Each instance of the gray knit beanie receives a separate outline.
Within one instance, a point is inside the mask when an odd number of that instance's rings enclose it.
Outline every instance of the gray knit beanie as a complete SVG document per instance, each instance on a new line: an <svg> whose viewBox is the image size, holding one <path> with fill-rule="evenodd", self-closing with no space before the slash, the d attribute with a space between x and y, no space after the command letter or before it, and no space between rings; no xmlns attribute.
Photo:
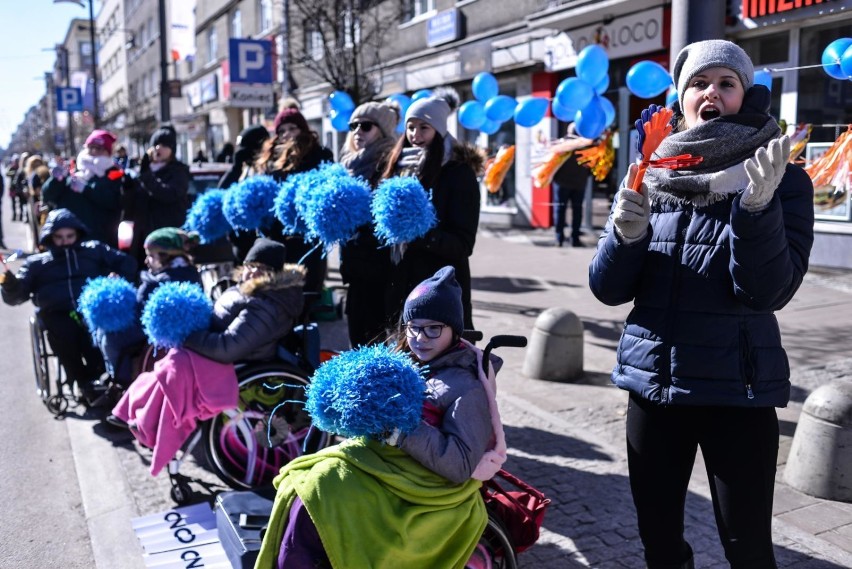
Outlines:
<svg viewBox="0 0 852 569"><path fill-rule="evenodd" d="M383 103L372 102L368 102L357 107L352 113L350 119L351 123L357 120L367 121L377 124L384 137L390 137L395 136L396 127L399 121L399 110Z"/></svg>
<svg viewBox="0 0 852 569"><path fill-rule="evenodd" d="M689 44L680 51L675 62L672 75L677 88L679 105L683 108L683 97L689 83L694 76L707 69L715 67L722 67L733 70L738 76L745 91L754 85L754 65L744 50L737 45L727 40L707 40Z"/></svg>
<svg viewBox="0 0 852 569"><path fill-rule="evenodd" d="M406 124L410 118L416 118L422 120L431 126L444 138L447 132L447 120L452 111L451 107L444 98L432 97L426 97L413 102L408 108L405 118Z"/></svg>

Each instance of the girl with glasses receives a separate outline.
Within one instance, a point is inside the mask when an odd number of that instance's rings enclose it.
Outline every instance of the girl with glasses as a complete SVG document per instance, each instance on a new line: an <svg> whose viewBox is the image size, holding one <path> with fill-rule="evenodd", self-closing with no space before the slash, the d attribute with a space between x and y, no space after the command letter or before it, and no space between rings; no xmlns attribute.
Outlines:
<svg viewBox="0 0 852 569"><path fill-rule="evenodd" d="M401 176L416 176L427 191L431 191L431 200L436 209L438 224L424 236L407 244L401 259L394 268L391 284L388 291L388 309L393 314L397 314L402 307L406 294L417 284L445 265L453 266L461 288L465 327L473 330L470 288L471 288L469 258L473 251L478 224L480 207L480 194L477 176L481 175L485 161L481 151L474 146L458 142L448 131L448 117L458 105L458 95L451 89L438 89L433 96L417 100L408 107L405 119L405 132L393 150L383 177Z"/></svg>
<svg viewBox="0 0 852 569"><path fill-rule="evenodd" d="M387 317L385 303L385 292L389 284L391 267L390 257L387 249L381 249L373 231L372 224L360 227L354 237L340 248L340 271L343 282L348 285L346 302L347 320L350 342L353 347L384 341L390 323ZM351 115L349 129L340 162L352 175L364 178L374 189L387 165L388 158L396 140L395 133L400 117L400 107L391 103L368 102L357 107Z"/></svg>

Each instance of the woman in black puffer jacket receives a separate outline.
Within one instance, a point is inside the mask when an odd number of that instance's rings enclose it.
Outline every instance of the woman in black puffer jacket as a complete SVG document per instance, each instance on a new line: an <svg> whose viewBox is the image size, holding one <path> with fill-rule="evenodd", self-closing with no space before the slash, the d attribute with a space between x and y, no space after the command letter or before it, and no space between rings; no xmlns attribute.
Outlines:
<svg viewBox="0 0 852 569"><path fill-rule="evenodd" d="M275 358L278 342L292 330L303 308L303 288L305 277L305 268L298 265L285 264L285 246L265 238L259 238L247 255L239 277L239 284L227 289L216 302L210 329L192 334L185 341L185 347L213 360L223 363L269 360Z"/></svg>

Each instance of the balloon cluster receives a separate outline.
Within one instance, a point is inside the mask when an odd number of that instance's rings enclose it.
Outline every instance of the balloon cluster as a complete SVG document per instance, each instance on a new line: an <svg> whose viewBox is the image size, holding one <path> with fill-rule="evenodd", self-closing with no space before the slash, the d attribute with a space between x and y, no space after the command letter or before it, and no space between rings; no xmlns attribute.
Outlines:
<svg viewBox="0 0 852 569"><path fill-rule="evenodd" d="M547 112L548 102L546 98L536 97L528 98L519 103L513 97L499 94L499 87L496 79L491 73L482 72L473 77L472 88L475 100L467 101L459 107L459 122L467 129L480 131L490 135L496 133L504 122L513 119L519 126L532 127L542 120Z"/></svg>
<svg viewBox="0 0 852 569"><path fill-rule="evenodd" d="M561 121L575 123L575 130L582 137L592 139L598 138L606 127L615 120L615 109L611 102L601 95L608 89L610 80L608 75L609 59L605 50L600 45L588 45L579 53L576 66L576 76L564 80L558 85L552 105L552 113Z"/></svg>
<svg viewBox="0 0 852 569"><path fill-rule="evenodd" d="M821 63L826 73L833 78L840 79L847 79L852 80L852 38L840 38L830 43L825 49L822 54Z"/></svg>

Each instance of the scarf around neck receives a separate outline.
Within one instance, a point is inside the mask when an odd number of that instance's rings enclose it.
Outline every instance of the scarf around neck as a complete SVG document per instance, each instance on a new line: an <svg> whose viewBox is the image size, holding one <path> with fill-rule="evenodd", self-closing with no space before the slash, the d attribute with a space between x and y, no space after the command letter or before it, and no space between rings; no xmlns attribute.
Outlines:
<svg viewBox="0 0 852 569"><path fill-rule="evenodd" d="M650 168L646 171L645 180L653 196L659 199L674 201L689 201L698 205L706 205L724 199L729 195L745 188L749 182L743 163L759 149L781 134L777 123L771 116L761 113L738 113L717 118L680 132L672 134L663 140L651 159L688 154L703 157L703 161L690 169L671 170L662 168Z"/></svg>
<svg viewBox="0 0 852 569"><path fill-rule="evenodd" d="M372 179L376 173L380 162L385 155L390 151L394 144L394 140L389 137L385 137L370 144L362 150L358 151L351 151L347 150L340 159L340 163L355 177L361 177L368 181Z"/></svg>

